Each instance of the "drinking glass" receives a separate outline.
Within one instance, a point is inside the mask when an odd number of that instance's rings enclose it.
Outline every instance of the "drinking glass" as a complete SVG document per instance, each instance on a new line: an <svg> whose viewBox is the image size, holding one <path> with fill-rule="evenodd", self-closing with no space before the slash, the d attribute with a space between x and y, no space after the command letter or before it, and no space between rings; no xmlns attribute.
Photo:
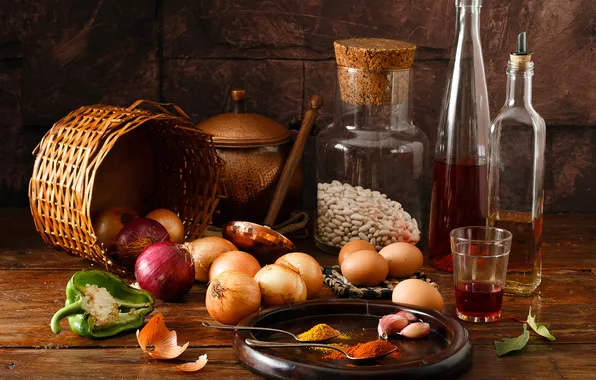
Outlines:
<svg viewBox="0 0 596 380"><path fill-rule="evenodd" d="M472 226L458 228L451 231L450 238L453 261L453 269L457 315L462 320L474 322L493 322L498 321L501 315L503 292L506 277L508 260L511 247L512 233L504 229L489 227Z"/></svg>

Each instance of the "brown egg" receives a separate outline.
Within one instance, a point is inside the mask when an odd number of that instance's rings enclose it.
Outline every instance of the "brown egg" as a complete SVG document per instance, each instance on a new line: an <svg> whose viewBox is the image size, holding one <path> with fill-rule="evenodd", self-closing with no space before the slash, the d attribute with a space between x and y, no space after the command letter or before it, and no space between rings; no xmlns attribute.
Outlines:
<svg viewBox="0 0 596 380"><path fill-rule="evenodd" d="M348 281L355 285L366 286L372 286L377 285L383 281L387 276L389 270L387 261L376 251L364 250L362 251L357 251L352 253L343 260L341 267L342 274L345 276Z"/></svg>
<svg viewBox="0 0 596 380"><path fill-rule="evenodd" d="M421 251L415 246L409 243L402 242L398 242L389 245L380 250L380 254L388 261L389 267L389 271L388 278L396 278L409 277L419 270L423 263L423 256Z"/></svg>
<svg viewBox="0 0 596 380"><path fill-rule="evenodd" d="M392 301L395 303L411 305L442 311L444 304L443 298L438 290L432 285L423 280L417 279L408 279L400 282L394 289L392 295Z"/></svg>
<svg viewBox="0 0 596 380"><path fill-rule="evenodd" d="M349 255L354 252L364 250L377 252L376 251L375 247L367 241L361 240L355 240L349 242L341 248L338 258L339 264L341 266L345 258Z"/></svg>

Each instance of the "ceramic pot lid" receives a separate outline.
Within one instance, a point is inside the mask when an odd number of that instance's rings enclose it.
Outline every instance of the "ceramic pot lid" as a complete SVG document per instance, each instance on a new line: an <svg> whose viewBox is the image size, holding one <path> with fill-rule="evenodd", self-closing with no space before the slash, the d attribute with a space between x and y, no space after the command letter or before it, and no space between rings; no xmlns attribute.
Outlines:
<svg viewBox="0 0 596 380"><path fill-rule="evenodd" d="M242 89L232 90L232 98L234 102L234 112L217 115L199 123L197 127L206 133L213 135L213 139L215 147L220 148L248 148L279 145L288 142L291 138L291 132L281 124L267 117L257 114L244 112L244 99L247 92Z"/></svg>

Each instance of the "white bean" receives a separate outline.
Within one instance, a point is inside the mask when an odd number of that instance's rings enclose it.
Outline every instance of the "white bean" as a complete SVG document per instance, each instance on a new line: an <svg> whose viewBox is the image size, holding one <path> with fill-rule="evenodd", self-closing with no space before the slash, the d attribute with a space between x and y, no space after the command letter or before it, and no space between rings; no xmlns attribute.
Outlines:
<svg viewBox="0 0 596 380"><path fill-rule="evenodd" d="M371 227L371 225L367 223L367 224L364 225L358 228L359 233L360 232L369 231Z"/></svg>
<svg viewBox="0 0 596 380"><path fill-rule="evenodd" d="M363 216L357 213L356 213L352 215L352 219L354 220L361 221L363 220Z"/></svg>

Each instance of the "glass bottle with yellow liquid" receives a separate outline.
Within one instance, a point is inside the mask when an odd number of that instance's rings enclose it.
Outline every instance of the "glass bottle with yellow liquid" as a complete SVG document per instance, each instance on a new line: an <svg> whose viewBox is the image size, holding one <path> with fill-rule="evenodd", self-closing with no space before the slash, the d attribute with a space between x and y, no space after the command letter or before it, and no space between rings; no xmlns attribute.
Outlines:
<svg viewBox="0 0 596 380"><path fill-rule="evenodd" d="M544 121L532 106L532 80L534 64L526 47L526 35L524 31L517 37L517 52L511 53L507 68L507 94L504 106L491 124L489 135L488 200L488 225L507 229L513 234L513 238L507 271L505 293L516 295L531 295L540 284L542 265L541 256L543 209L544 155L546 130Z"/></svg>

